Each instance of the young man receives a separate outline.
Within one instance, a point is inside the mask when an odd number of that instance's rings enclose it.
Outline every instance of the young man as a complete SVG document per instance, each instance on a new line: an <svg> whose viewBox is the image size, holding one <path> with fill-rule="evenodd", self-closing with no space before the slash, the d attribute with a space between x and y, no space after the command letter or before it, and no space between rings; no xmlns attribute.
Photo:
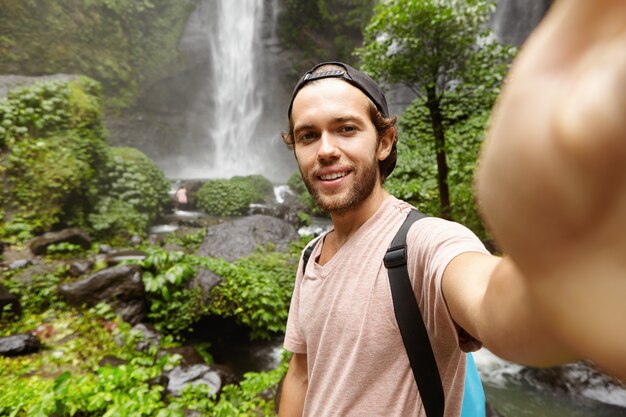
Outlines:
<svg viewBox="0 0 626 417"><path fill-rule="evenodd" d="M288 320L284 347L294 353L282 389L279 416L425 416L395 318L386 270L382 262L386 250L411 206L387 194L382 184L395 165L396 120L389 117L386 100L379 86L364 74L342 63L325 63L311 69L296 85L289 110L290 130L283 138L292 147L306 186L319 205L330 213L334 228L322 236L304 270L300 264ZM414 223L407 236L409 274L431 341L444 388L446 416L458 416L461 410L466 352L475 350L483 344L500 357L534 366L552 365L587 356L619 373L626 353L621 336L615 337L615 326L597 346L585 340L583 332L591 330L591 319L585 329L572 329L580 314L572 314L568 300L586 299L577 291L594 289L583 277L607 259L612 260L603 286L586 305L601 308L604 295L618 290L603 318L611 319L609 312L624 312L623 301L619 306L613 302L625 295L623 255L626 241L603 227L600 238L608 234L614 239L603 245L594 262L578 264L588 269L577 272L569 267L581 253L565 247L556 261L542 254L551 252L541 245L541 234L547 233L551 243L561 244L572 237L568 227L583 224L567 222L568 208L561 204L564 197L578 198L571 183L582 178L563 179L563 173L552 182L538 176L530 186L524 182L535 161L527 155L539 156L521 143L534 101L526 104L524 115L516 115L515 86L525 82L533 86L535 74L520 71L504 93L483 159L478 186L486 217L511 257L498 258L489 254L480 242L465 226L435 218L427 218ZM543 29L530 43L517 64L521 69L533 50L546 46L541 34L550 33L552 43L574 35L574 23L568 22L569 31L556 31L570 9L585 8L583 0L558 3ZM596 164L597 179L607 180L609 174L618 175L616 190L621 191L613 217L617 226L626 226L624 179L623 137L621 143L608 142L623 153L609 157L622 166L606 171ZM556 187L562 179L570 188L543 204L530 190L544 183ZM498 143L511 133L503 124L521 116L524 121L508 148ZM538 124L530 132L540 136L553 133L551 126ZM557 225L547 224L539 212L555 200L549 219ZM579 245L593 254L597 243L594 235ZM603 0L603 6L617 8L625 17L623 2ZM578 272L572 293L565 275ZM582 161L584 167L595 162L595 154ZM586 193L594 193L594 183L584 184ZM624 54L622 49L620 77L624 79ZM557 59L544 48L542 59ZM513 202L499 200L497 193L506 194ZM548 302L556 290L557 307ZM617 22L623 41L623 20ZM524 193L521 199L514 195L517 191L518 186ZM602 362L603 354L610 354L611 361ZM545 173L552 166L541 160ZM591 47L578 39L580 49ZM612 250L601 259L602 248ZM519 150L528 153L516 161ZM567 214L561 222L558 209ZM576 60L564 52L562 59ZM588 14L578 14L577 19L586 19ZM580 202L582 208L596 205ZM623 95L619 104L624 112ZM594 146L576 143L571 146ZM610 13L598 17L608 19Z"/></svg>

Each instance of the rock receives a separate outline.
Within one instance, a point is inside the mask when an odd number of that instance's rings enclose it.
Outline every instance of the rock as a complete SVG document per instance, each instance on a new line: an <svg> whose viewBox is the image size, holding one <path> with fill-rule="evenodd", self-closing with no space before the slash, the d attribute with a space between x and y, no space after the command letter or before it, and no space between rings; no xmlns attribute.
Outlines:
<svg viewBox="0 0 626 417"><path fill-rule="evenodd" d="M288 243L298 239L298 235L294 226L283 220L268 215L253 215L240 218L217 225L208 228L204 242L197 252L198 256L219 257L231 261L248 256L259 246L274 244L278 250L286 250Z"/></svg>
<svg viewBox="0 0 626 417"><path fill-rule="evenodd" d="M139 265L125 265L102 270L86 279L67 284L63 284L58 287L58 293L72 305L80 306L84 304L93 306L101 302L105 302L113 307L116 312L126 321L135 324L140 322L144 316L147 308L147 304Z"/></svg>
<svg viewBox="0 0 626 417"><path fill-rule="evenodd" d="M160 353L172 355L176 354L180 355L182 359L180 365L184 367L189 366L200 364L206 364L206 363L200 354L196 350L193 346L187 345L183 346L163 349Z"/></svg>
<svg viewBox="0 0 626 417"><path fill-rule="evenodd" d="M138 323L131 329L135 332L139 332L142 336L142 340L139 340L136 344L136 349L140 351L145 352L152 348L158 348L161 336L153 326L146 324L142 323Z"/></svg>
<svg viewBox="0 0 626 417"><path fill-rule="evenodd" d="M105 355L98 363L98 365L102 367L107 366L117 367L128 363L128 361L111 355Z"/></svg>
<svg viewBox="0 0 626 417"><path fill-rule="evenodd" d="M106 257L106 263L110 266L119 264L123 261L130 260L143 261L146 257L146 252L139 250L130 249L126 250L113 251L109 252Z"/></svg>
<svg viewBox="0 0 626 417"><path fill-rule="evenodd" d="M30 354L39 351L41 344L39 340L33 335L29 333L22 333L0 338L0 355L7 356L14 356Z"/></svg>
<svg viewBox="0 0 626 417"><path fill-rule="evenodd" d="M604 373L589 362L584 361L548 368L523 368L520 372L521 378L534 386L538 386L551 391L557 390L574 396L626 408L626 387L616 379Z"/></svg>
<svg viewBox="0 0 626 417"><path fill-rule="evenodd" d="M68 228L70 229L65 229L55 232L48 232L41 236L36 237L29 242L28 246L31 252L35 255L42 255L46 253L46 248L50 245L64 242L79 245L85 249L90 249L92 241L90 237L81 230L77 228Z"/></svg>
<svg viewBox="0 0 626 417"><path fill-rule="evenodd" d="M11 262L8 266L9 270L14 270L23 268L32 264L32 260L28 259L21 259Z"/></svg>
<svg viewBox="0 0 626 417"><path fill-rule="evenodd" d="M167 388L167 393L171 395L179 395L180 393L185 387L190 385L195 386L203 383L209 387L209 396L216 394L221 390L222 382L218 373L212 370L208 365L202 364L198 364L187 367L178 366L168 373L167 374L169 381Z"/></svg>
<svg viewBox="0 0 626 417"><path fill-rule="evenodd" d="M83 275L89 272L93 268L94 262L87 260L82 260L78 261L71 262L69 266L68 273L73 277L78 277Z"/></svg>
<svg viewBox="0 0 626 417"><path fill-rule="evenodd" d="M223 281L223 278L212 272L208 270L204 269L200 269L196 276L192 278L189 282L188 286L190 289L199 288L202 293L202 300L206 303L210 303L211 294L211 290L216 286Z"/></svg>
<svg viewBox="0 0 626 417"><path fill-rule="evenodd" d="M10 313L14 314L18 316L21 314L21 305L17 296L9 292L7 288L0 283L0 317L2 317L4 310L5 312L5 307L10 306Z"/></svg>

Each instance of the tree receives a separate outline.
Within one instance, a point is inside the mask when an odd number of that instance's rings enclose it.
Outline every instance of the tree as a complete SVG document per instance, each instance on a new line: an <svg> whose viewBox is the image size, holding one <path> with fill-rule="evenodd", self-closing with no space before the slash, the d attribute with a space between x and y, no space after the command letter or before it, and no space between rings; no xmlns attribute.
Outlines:
<svg viewBox="0 0 626 417"><path fill-rule="evenodd" d="M425 107L433 137L436 157L440 216L451 219L450 191L448 185L449 168L446 152L446 126L460 118L458 114L446 114L446 109L470 108L476 105L490 109L512 54L512 49L498 45L486 22L495 8L494 2L489 0L387 0L377 5L373 16L365 31L364 46L356 51L362 62L362 69L383 83L391 85L403 84L416 94L418 105Z"/></svg>

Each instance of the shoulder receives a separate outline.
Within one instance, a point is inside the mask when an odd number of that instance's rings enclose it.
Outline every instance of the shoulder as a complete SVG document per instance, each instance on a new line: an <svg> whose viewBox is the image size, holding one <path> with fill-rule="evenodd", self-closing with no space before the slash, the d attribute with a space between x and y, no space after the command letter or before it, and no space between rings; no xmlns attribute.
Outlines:
<svg viewBox="0 0 626 417"><path fill-rule="evenodd" d="M459 255L466 252L476 252L490 254L480 240L472 231L462 224L434 217L426 217L414 223L408 233L407 238L407 245L409 252L409 257L422 264L430 264L433 262L446 266L450 260Z"/></svg>

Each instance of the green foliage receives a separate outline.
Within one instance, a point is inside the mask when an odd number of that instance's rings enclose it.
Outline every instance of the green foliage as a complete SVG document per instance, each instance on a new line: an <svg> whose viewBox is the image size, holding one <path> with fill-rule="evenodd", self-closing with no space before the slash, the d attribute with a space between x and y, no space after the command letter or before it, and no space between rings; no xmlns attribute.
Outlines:
<svg viewBox="0 0 626 417"><path fill-rule="evenodd" d="M10 91L6 99L0 99L0 110L3 130L0 130L0 138L7 148L0 152L3 168L0 172L4 187L0 194L6 223L0 234L12 241L20 241L63 222L80 222L89 208L87 200L80 202L93 182L96 171L104 159L106 146L103 129L98 85L92 80L82 77L68 82L46 82Z"/></svg>
<svg viewBox="0 0 626 417"><path fill-rule="evenodd" d="M150 381L175 364L174 358L166 356L157 357L155 350L146 354L138 352L133 348L137 339L127 324L120 321L106 308L99 306L79 314L75 312L48 312L38 317L29 317L21 329L12 329L24 331L33 323L45 323L50 332L44 339L49 348L33 355L12 358L0 357L0 414L20 416L125 416L184 415L180 412L167 414L168 409L163 399L164 387L154 384ZM120 366L98 365L98 361L105 355L115 356L128 362ZM120 347L114 339L126 341Z"/></svg>
<svg viewBox="0 0 626 417"><path fill-rule="evenodd" d="M139 85L144 81L156 78L176 56L178 43L188 17L197 2L193 0L176 1L160 0L101 0L19 1L9 0L0 4L0 27L4 28L0 36L0 72L38 75L44 73L73 73L86 74L102 83L110 106L122 107L130 105Z"/></svg>
<svg viewBox="0 0 626 417"><path fill-rule="evenodd" d="M220 216L232 216L245 214L252 203L260 202L270 197L273 187L270 181L259 175L253 175L251 176L237 176L230 179L217 179L209 180L200 187L196 194L197 204L200 208L209 214Z"/></svg>
<svg viewBox="0 0 626 417"><path fill-rule="evenodd" d="M190 330L195 322L208 312L208 308L205 304L200 289L189 288L188 282L196 273L196 268L202 261L198 258L178 252L168 252L156 248L152 248L148 251L148 255L140 264L144 270L142 277L150 306L147 316L158 331L177 337L182 333Z"/></svg>
<svg viewBox="0 0 626 417"><path fill-rule="evenodd" d="M332 60L338 60L349 63L354 61L352 50L362 41L362 31L370 17L376 0L319 0L315 1L303 0L286 0L282 11L279 17L279 36L284 47L292 50L293 54L301 57L293 60L294 78L318 62Z"/></svg>
<svg viewBox="0 0 626 417"><path fill-rule="evenodd" d="M479 235L484 236L484 231L474 208L472 193L472 177L478 149L489 112L497 95L505 73L515 51L510 47L498 44L486 24L495 6L492 0L461 1L457 0L391 0L379 3L366 30L364 46L356 51L363 64L362 68L385 84L403 84L414 92L417 98L402 116L398 166L387 184L388 189L398 196L416 204L425 212L463 222L474 229Z"/></svg>
<svg viewBox="0 0 626 417"><path fill-rule="evenodd" d="M434 88L440 97L445 91L453 89L455 84L466 81L468 64L481 45L492 43L486 22L495 8L495 3L491 0L390 0L378 4L371 20L366 29L364 46L356 51L363 64L363 68L379 80L392 84L405 84L419 94L430 88Z"/></svg>
<svg viewBox="0 0 626 417"><path fill-rule="evenodd" d="M299 256L305 242L297 242L289 253L270 252L261 247L249 257L230 263L220 259L207 259L206 263L209 269L223 277L225 281L212 290L213 301L210 306L210 311L214 314L224 317L233 317L240 323L251 327L251 338L269 338L272 334L284 331Z"/></svg>
<svg viewBox="0 0 626 417"><path fill-rule="evenodd" d="M195 252L201 246L205 239L206 233L206 228L202 228L194 232L179 232L179 230L176 231L167 235L164 239L164 242L174 244L180 246L185 249L188 253Z"/></svg>
<svg viewBox="0 0 626 417"><path fill-rule="evenodd" d="M8 273L3 277L2 284L13 294L18 297L22 309L28 312L40 313L50 308L64 308L64 304L57 295L56 287L60 284L62 276L64 271L59 271L59 273L52 273L38 274L27 280L12 277Z"/></svg>
<svg viewBox="0 0 626 417"><path fill-rule="evenodd" d="M109 150L109 155L99 180L98 189L98 199L93 213L88 216L91 226L97 236L115 235L120 236L145 235L148 225L158 217L167 202L170 185L162 171L148 158L140 151L134 148L114 147Z"/></svg>
<svg viewBox="0 0 626 417"><path fill-rule="evenodd" d="M386 189L392 194L413 204L423 212L432 215L439 215L439 197L437 179L437 168L434 149L435 146L426 109L418 103L414 103L405 110L399 122L400 138L398 145L398 163L392 175L386 182ZM481 238L487 238L487 234L482 224L475 204L473 192L473 176L475 171L477 158L484 135L485 128L489 115L489 110L470 106L460 106L459 102L450 101L444 109L446 114L458 116L454 119L445 121L448 138L446 148L450 170L449 175L450 193L453 218L471 229Z"/></svg>

